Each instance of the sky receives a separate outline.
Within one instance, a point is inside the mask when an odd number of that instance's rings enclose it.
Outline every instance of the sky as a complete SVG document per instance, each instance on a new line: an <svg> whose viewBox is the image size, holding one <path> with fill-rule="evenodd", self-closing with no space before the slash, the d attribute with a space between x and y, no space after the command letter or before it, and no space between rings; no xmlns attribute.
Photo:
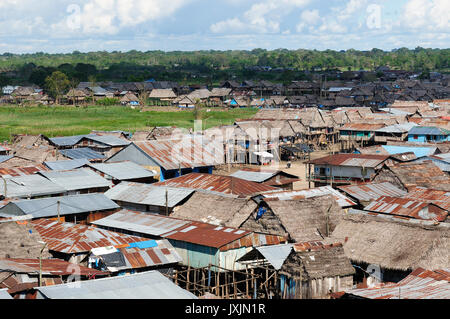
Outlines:
<svg viewBox="0 0 450 319"><path fill-rule="evenodd" d="M367 50L374 48L389 50L402 47L450 48L450 0L444 0L39 0L0 0L0 53L32 53L36 52L59 53L102 51L138 51L249 50L260 48L271 50L282 48L289 49L346 50L350 49Z"/></svg>

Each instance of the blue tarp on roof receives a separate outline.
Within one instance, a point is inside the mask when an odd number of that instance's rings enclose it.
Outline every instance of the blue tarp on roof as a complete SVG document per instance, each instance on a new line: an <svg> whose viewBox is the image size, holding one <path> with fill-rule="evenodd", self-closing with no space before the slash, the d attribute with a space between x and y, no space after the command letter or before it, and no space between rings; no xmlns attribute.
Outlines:
<svg viewBox="0 0 450 319"><path fill-rule="evenodd" d="M126 248L136 248L143 249L157 247L158 245L158 243L154 240L150 240L148 241L139 242L128 244L130 245Z"/></svg>
<svg viewBox="0 0 450 319"><path fill-rule="evenodd" d="M391 155L400 154L409 152L413 152L417 158L434 154L436 150L436 147L420 147L404 146L386 145L382 145L383 148Z"/></svg>

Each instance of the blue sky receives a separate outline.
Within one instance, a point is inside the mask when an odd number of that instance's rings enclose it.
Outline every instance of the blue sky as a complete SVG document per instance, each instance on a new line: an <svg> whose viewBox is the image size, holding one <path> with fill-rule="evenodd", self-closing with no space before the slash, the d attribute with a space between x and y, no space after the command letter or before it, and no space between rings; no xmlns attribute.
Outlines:
<svg viewBox="0 0 450 319"><path fill-rule="evenodd" d="M8 52L17 53L45 52L54 53L78 51L84 52L103 50L109 51L150 50L172 51L177 50L222 50L262 48L269 49L285 48L290 49L349 49L368 50L376 47L386 50L402 47L450 48L450 0L444 0L57 0L0 0L0 53Z"/></svg>

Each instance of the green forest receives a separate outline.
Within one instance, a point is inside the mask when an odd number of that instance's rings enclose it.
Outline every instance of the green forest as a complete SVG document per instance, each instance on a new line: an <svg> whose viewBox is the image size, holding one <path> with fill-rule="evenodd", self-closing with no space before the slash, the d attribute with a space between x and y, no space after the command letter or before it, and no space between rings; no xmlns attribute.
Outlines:
<svg viewBox="0 0 450 319"><path fill-rule="evenodd" d="M160 81L173 81L183 84L192 84L199 83L213 85L231 79L270 80L274 82L287 83L293 80L308 79L311 71L322 72L326 70L353 71L375 71L378 66L388 66L392 69L420 72L438 71L445 73L449 73L450 49L427 49L419 47L415 49L402 48L390 51L375 49L369 51L345 50L340 51L294 50L281 49L275 50L256 49L249 51L202 51L186 52L182 51L166 52L161 51L97 52L82 53L77 51L66 54L49 54L41 52L30 54L18 54L4 53L0 55L0 85L13 84L19 85L28 84L45 85L45 79L55 71L62 71L73 81L86 81L95 79L95 81L136 82L152 79ZM253 66L268 66L274 69L270 72L255 71Z"/></svg>

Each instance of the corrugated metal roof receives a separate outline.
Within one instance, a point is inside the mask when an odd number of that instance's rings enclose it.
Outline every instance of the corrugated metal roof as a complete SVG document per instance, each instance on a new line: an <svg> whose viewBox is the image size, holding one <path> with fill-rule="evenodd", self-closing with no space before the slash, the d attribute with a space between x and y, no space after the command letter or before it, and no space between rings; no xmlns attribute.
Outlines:
<svg viewBox="0 0 450 319"><path fill-rule="evenodd" d="M62 187L69 191L81 190L95 188L101 188L110 187L112 183L93 171L85 168L80 168L82 169L78 169L63 171L52 171L42 172L38 173L45 177L49 180Z"/></svg>
<svg viewBox="0 0 450 319"><path fill-rule="evenodd" d="M379 287L349 290L346 294L349 294L371 299L450 299L450 269L438 270L431 271L419 268L410 273L407 277L396 284L392 284Z"/></svg>
<svg viewBox="0 0 450 319"><path fill-rule="evenodd" d="M13 271L19 273L24 273L35 274L39 273L40 267L40 259L24 259L14 258L12 259L0 259L0 270L8 270ZM42 259L42 275L56 275L58 276L71 275L74 273L69 266L74 265L66 261L59 259ZM81 265L77 265L79 270L79 275L83 276L102 275L106 276L109 273L94 269L88 268Z"/></svg>
<svg viewBox="0 0 450 319"><path fill-rule="evenodd" d="M318 165L348 166L364 167L369 168L378 166L389 158L389 156L378 155L366 154L353 154L337 154L324 157L314 160L310 161L311 164Z"/></svg>
<svg viewBox="0 0 450 319"><path fill-rule="evenodd" d="M197 222L190 222L190 223L166 234L162 234L161 237L173 240L191 243L208 247L219 248L238 240L250 234L252 232L237 229Z"/></svg>
<svg viewBox="0 0 450 319"><path fill-rule="evenodd" d="M392 184L387 182L381 183L370 183L355 185L343 186L339 186L338 189L339 189L361 202L364 201L369 201L380 198L382 196L386 196L399 197L403 196L408 193L398 188Z"/></svg>
<svg viewBox="0 0 450 319"><path fill-rule="evenodd" d="M448 212L443 209L436 207L432 210L429 206L434 204L416 200L412 200L408 198L403 198L391 197L383 196L372 202L364 208L367 211L371 211L379 213L383 213L402 216L412 217L417 219L434 220L442 222L447 218ZM428 207L427 211L422 211L427 208Z"/></svg>
<svg viewBox="0 0 450 319"><path fill-rule="evenodd" d="M54 170L70 170L78 168L90 163L87 159L75 159L73 160L56 161L50 162L44 162L44 166L45 164L49 169Z"/></svg>
<svg viewBox="0 0 450 319"><path fill-rule="evenodd" d="M156 241L151 241L156 243L156 246L151 248L123 247L116 251L120 252L124 258L125 264L124 266L112 267L108 267L108 271L115 272L128 269L135 269L158 266L174 264L182 261L182 258L168 240L160 240Z"/></svg>
<svg viewBox="0 0 450 319"><path fill-rule="evenodd" d="M58 215L58 206L57 202L60 202L59 212L60 216L66 215L100 211L117 209L119 206L103 194L98 194L95 193L91 194L86 194L56 197L28 200L14 201L9 203L7 206L12 205L17 206L17 211L24 215L31 215L35 218L53 217ZM3 215L7 214L1 211L7 210L5 205L0 211Z"/></svg>
<svg viewBox="0 0 450 319"><path fill-rule="evenodd" d="M6 288L4 289L0 289L0 299L6 300L13 299L11 295L7 292L9 290Z"/></svg>
<svg viewBox="0 0 450 319"><path fill-rule="evenodd" d="M189 221L172 218L168 218L160 215L136 212L126 210L122 210L102 219L92 222L94 225L130 231L137 233L155 236L159 236L163 234L181 227L190 223Z"/></svg>
<svg viewBox="0 0 450 319"><path fill-rule="evenodd" d="M23 198L41 196L57 194L61 194L65 192L64 188L52 182L40 175L29 175L25 176L19 176L6 179L7 185L7 192L6 196L5 195L5 188L0 186L0 194L4 196L10 198Z"/></svg>
<svg viewBox="0 0 450 319"><path fill-rule="evenodd" d="M416 126L409 131L409 135L444 135L446 136L450 134L450 131L448 130L436 127Z"/></svg>
<svg viewBox="0 0 450 319"><path fill-rule="evenodd" d="M221 195L239 196L244 197L262 193L279 191L279 188L253 182L229 176L223 176L199 173L191 173L186 175L154 184L156 186L164 186L189 189Z"/></svg>
<svg viewBox="0 0 450 319"><path fill-rule="evenodd" d="M166 190L168 199L167 203L170 208L174 207L192 194L195 191L191 189L175 188L171 187L155 186L157 184L146 184L122 182L105 192L105 196L113 200L144 205L161 206L166 206Z"/></svg>
<svg viewBox="0 0 450 319"><path fill-rule="evenodd" d="M331 194L333 197L341 207L347 207L356 205L356 203L330 186L324 186L320 187L306 190L294 191L285 191L277 193L271 193L262 195L266 198L277 198L280 200L292 200L298 197L310 198L320 196Z"/></svg>
<svg viewBox="0 0 450 319"><path fill-rule="evenodd" d="M32 175L38 172L43 171L48 171L47 167L41 164L40 165L23 167L7 168L0 168L0 175L5 178L15 177L20 176Z"/></svg>
<svg viewBox="0 0 450 319"><path fill-rule="evenodd" d="M82 159L93 160L104 159L105 157L103 154L96 152L89 148L78 148L74 149L60 150L60 153L66 157L72 159Z"/></svg>
<svg viewBox="0 0 450 319"><path fill-rule="evenodd" d="M413 127L418 126L416 123L410 122L406 122L408 123L396 124L392 125L376 130L376 132L389 133L408 133Z"/></svg>
<svg viewBox="0 0 450 319"><path fill-rule="evenodd" d="M145 178L154 177L157 173L153 171L149 171L141 166L129 161L125 161L127 162L110 163L92 164L89 166L99 171L112 177L117 180L127 180Z"/></svg>
<svg viewBox="0 0 450 319"><path fill-rule="evenodd" d="M450 211L450 192L443 191L439 190L435 190L421 187L417 187L414 189L410 190L410 192L405 194L402 198L407 198L412 200L419 199L424 202L432 203L440 207Z"/></svg>
<svg viewBox="0 0 450 319"><path fill-rule="evenodd" d="M97 135L87 135L82 139L86 139L90 140L113 147L126 146L130 144L132 142L126 141L124 140L114 136L108 135L101 135L103 136Z"/></svg>
<svg viewBox="0 0 450 319"><path fill-rule="evenodd" d="M15 156L9 155L0 155L0 163L6 162L7 161L13 158Z"/></svg>
<svg viewBox="0 0 450 319"><path fill-rule="evenodd" d="M224 164L224 153L223 144L216 141L210 141L202 137L191 137L178 140L159 140L139 142L135 142L135 145L162 167L167 170L175 170L181 168L203 167Z"/></svg>
<svg viewBox="0 0 450 319"><path fill-rule="evenodd" d="M54 299L198 299L195 295L177 286L169 279L157 271L150 271L137 274L78 282L79 286L77 289L73 289L73 283L46 287L41 287L35 288L47 298Z"/></svg>
<svg viewBox="0 0 450 319"><path fill-rule="evenodd" d="M258 250L276 270L280 270L284 262L289 255L292 249L293 244L282 244L280 245L274 245L255 247L254 249Z"/></svg>
<svg viewBox="0 0 450 319"><path fill-rule="evenodd" d="M92 135L77 135L75 136L62 137L50 138L50 141L55 145L61 147L74 146L84 138ZM97 135L93 135L91 136L95 136Z"/></svg>
<svg viewBox="0 0 450 319"><path fill-rule="evenodd" d="M31 221L33 227L48 245L48 249L51 250L68 254L88 252L95 248L114 246L114 247L149 240L143 237L133 236L84 225L68 223L63 223L46 219L41 219L37 220Z"/></svg>
<svg viewBox="0 0 450 319"><path fill-rule="evenodd" d="M240 170L230 175L230 176L245 180L260 183L266 181L266 180L271 178L277 174L277 172L268 172L260 171L258 172L254 171L250 171Z"/></svg>

